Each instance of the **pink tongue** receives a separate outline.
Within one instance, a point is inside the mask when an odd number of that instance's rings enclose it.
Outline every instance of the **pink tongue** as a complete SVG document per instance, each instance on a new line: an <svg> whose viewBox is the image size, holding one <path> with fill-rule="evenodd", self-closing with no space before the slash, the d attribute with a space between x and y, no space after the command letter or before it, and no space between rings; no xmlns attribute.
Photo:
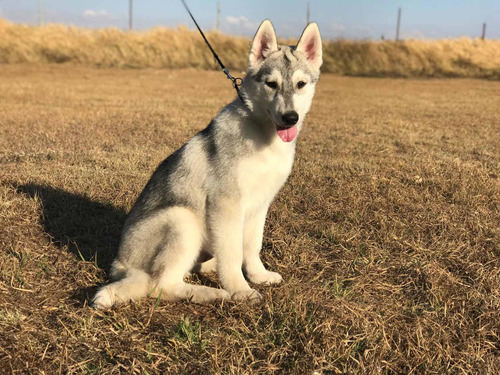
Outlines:
<svg viewBox="0 0 500 375"><path fill-rule="evenodd" d="M297 128L298 127L294 126L290 128L277 128L277 132L280 138L285 142L289 142L293 141L297 134Z"/></svg>

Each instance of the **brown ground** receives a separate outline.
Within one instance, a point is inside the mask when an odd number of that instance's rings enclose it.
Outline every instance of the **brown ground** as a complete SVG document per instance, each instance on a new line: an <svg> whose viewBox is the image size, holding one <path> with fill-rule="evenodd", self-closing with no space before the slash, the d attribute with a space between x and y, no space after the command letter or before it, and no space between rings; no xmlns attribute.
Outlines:
<svg viewBox="0 0 500 375"><path fill-rule="evenodd" d="M190 70L102 70L61 66L2 65L0 75L0 373L121 373L125 374L188 373L290 373L409 374L500 374L500 83L475 80L416 80L349 78L324 75L318 85L317 96L298 145L297 160L289 182L272 205L267 222L263 251L265 264L284 275L284 283L276 287L258 287L266 299L260 306L229 302L213 305L145 300L100 313L86 306L97 285L102 283L126 213L158 163L205 125L235 93L221 73ZM215 277L194 282L214 282Z"/></svg>

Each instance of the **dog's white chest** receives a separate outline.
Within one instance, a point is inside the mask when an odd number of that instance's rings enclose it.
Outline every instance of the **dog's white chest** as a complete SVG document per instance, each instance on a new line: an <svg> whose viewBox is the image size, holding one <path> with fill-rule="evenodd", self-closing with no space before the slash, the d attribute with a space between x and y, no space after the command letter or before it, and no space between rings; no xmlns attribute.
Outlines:
<svg viewBox="0 0 500 375"><path fill-rule="evenodd" d="M252 210L268 205L285 182L291 171L294 157L294 150L292 145L276 145L279 147L270 147L259 151L241 161L238 170L240 191L242 192L242 201L245 211Z"/></svg>

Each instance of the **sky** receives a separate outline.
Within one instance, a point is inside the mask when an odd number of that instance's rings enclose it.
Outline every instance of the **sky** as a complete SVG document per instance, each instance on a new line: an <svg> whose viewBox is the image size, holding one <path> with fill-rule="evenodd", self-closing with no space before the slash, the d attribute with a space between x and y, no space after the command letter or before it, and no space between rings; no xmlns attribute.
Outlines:
<svg viewBox="0 0 500 375"><path fill-rule="evenodd" d="M413 0L382 0L378 1L358 0L211 0L186 0L202 29L215 28L218 2L221 8L221 31L226 33L249 36L253 35L261 21L267 18L272 21L279 37L286 38L299 36L306 23L306 15L307 3L310 2L310 20L318 23L324 39L344 38L350 39L394 39L395 35L398 7L402 8L400 37L405 39L412 38L422 39L453 38L464 36L477 37L481 35L483 22L487 23L486 38L500 38L500 0ZM19 23L38 24L39 1L43 4L43 21L92 28L109 27L128 29L129 0L0 0L0 17ZM133 0L133 29L146 29L156 26L176 27L180 25L186 25L193 29L194 25L179 0Z"/></svg>

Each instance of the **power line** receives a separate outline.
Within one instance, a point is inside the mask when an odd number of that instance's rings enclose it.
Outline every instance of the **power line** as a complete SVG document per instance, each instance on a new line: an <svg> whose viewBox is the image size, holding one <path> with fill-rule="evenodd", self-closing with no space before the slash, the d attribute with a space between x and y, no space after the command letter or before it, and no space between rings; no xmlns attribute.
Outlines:
<svg viewBox="0 0 500 375"><path fill-rule="evenodd" d="M42 26L43 24L43 0L39 0L38 3L38 16L39 26Z"/></svg>
<svg viewBox="0 0 500 375"><path fill-rule="evenodd" d="M132 21L133 17L133 0L129 0L129 30L131 30L133 29L133 25Z"/></svg>
<svg viewBox="0 0 500 375"><path fill-rule="evenodd" d="M220 31L220 12L221 14L220 2L217 2L217 15L216 30L219 31Z"/></svg>
<svg viewBox="0 0 500 375"><path fill-rule="evenodd" d="M396 32L396 36L395 40L398 41L399 41L400 29L401 12L401 8L399 6L398 10L397 27Z"/></svg>

